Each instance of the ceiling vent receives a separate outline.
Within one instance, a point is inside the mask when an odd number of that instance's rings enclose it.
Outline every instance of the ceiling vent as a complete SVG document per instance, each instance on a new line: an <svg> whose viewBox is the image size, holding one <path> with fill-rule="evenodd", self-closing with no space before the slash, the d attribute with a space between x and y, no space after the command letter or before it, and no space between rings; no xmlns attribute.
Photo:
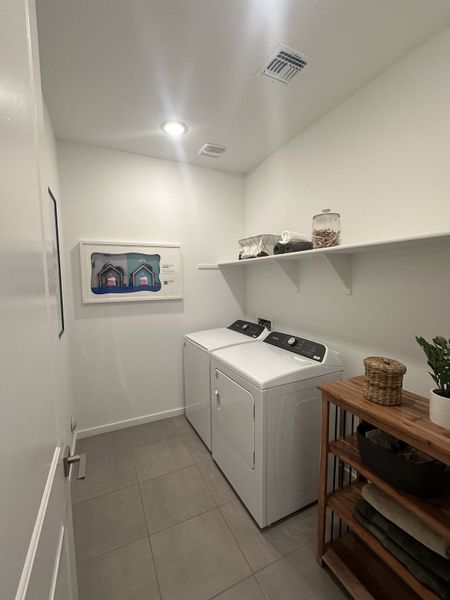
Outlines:
<svg viewBox="0 0 450 600"><path fill-rule="evenodd" d="M222 155L226 151L226 147L217 144L207 143L202 146L198 152L199 155L203 155L216 158Z"/></svg>
<svg viewBox="0 0 450 600"><path fill-rule="evenodd" d="M304 69L308 62L307 58L299 52L284 45L279 45L275 51L271 55L266 62L261 70L261 75L276 80L285 84L289 83L298 73Z"/></svg>

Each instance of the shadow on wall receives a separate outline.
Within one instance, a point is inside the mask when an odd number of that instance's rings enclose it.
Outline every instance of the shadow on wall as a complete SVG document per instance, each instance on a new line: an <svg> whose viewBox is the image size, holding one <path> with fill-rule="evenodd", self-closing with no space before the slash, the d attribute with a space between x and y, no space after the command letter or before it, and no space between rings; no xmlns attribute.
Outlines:
<svg viewBox="0 0 450 600"><path fill-rule="evenodd" d="M77 243L71 250L72 284L72 290L74 313L74 319L87 319L91 318L98 319L100 315L103 318L128 317L157 314L184 314L184 303L183 299L159 301L149 301L135 302L137 301L94 304L83 304L81 290L81 275L79 246Z"/></svg>
<svg viewBox="0 0 450 600"><path fill-rule="evenodd" d="M300 293L275 265L269 263L248 270L248 291L247 302L248 314L272 314L276 329L290 331L324 342L338 350L344 362L347 376L359 374L363 371L362 359L369 355L379 355L398 359L408 367L404 387L426 396L432 384L424 358L415 340L416 334L431 338L437 335L450 336L450 323L447 298L450 292L450 265L448 250L431 249L411 250L354 255L352 259L352 294L348 295L328 265L318 257L301 262Z"/></svg>
<svg viewBox="0 0 450 600"><path fill-rule="evenodd" d="M234 268L221 269L221 273L233 296L244 314L246 314L246 291L245 274L242 269Z"/></svg>

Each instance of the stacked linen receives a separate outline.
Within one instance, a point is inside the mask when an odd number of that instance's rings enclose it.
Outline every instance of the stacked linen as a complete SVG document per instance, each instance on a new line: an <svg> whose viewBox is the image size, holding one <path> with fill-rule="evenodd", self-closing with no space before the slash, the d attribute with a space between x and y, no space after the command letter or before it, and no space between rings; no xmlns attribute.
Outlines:
<svg viewBox="0 0 450 600"><path fill-rule="evenodd" d="M280 254L308 250L312 249L313 246L308 236L305 234L288 230L286 230L281 233L280 240L274 245L274 254Z"/></svg>
<svg viewBox="0 0 450 600"><path fill-rule="evenodd" d="M306 242L310 241L310 238L305 234L288 230L286 230L281 233L280 240L283 244L287 244L288 243L301 241Z"/></svg>
<svg viewBox="0 0 450 600"><path fill-rule="evenodd" d="M423 521L408 511L400 504L374 485L368 484L363 487L362 494L363 498L387 519L391 521L429 549L446 559L450 559L450 543L425 524Z"/></svg>
<svg viewBox="0 0 450 600"><path fill-rule="evenodd" d="M400 562L420 581L431 589L441 598L445 600L450 600L450 544L416 517L407 511L397 502L385 494L372 484L367 484L362 491L363 499L357 503L354 516L362 526L372 533L389 552Z"/></svg>

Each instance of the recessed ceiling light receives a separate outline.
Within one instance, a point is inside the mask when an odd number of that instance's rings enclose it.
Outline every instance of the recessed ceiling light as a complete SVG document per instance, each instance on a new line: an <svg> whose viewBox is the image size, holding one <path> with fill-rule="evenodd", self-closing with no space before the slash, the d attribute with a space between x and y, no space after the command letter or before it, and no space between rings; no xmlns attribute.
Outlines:
<svg viewBox="0 0 450 600"><path fill-rule="evenodd" d="M167 134L171 136L176 137L183 135L187 132L187 127L184 123L176 121L166 121L161 125L161 129Z"/></svg>

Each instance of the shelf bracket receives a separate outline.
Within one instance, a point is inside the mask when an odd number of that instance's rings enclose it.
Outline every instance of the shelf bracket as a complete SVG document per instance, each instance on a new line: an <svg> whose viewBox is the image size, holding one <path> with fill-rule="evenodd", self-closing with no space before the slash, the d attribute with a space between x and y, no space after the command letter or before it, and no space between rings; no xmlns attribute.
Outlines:
<svg viewBox="0 0 450 600"><path fill-rule="evenodd" d="M347 295L352 295L352 283L351 260L351 256L346 254L326 255L324 253L323 257L336 275L343 286Z"/></svg>
<svg viewBox="0 0 450 600"><path fill-rule="evenodd" d="M290 261L282 260L275 260L276 264L278 265L288 278L295 287L297 293L300 293L300 261L294 260L288 260Z"/></svg>

